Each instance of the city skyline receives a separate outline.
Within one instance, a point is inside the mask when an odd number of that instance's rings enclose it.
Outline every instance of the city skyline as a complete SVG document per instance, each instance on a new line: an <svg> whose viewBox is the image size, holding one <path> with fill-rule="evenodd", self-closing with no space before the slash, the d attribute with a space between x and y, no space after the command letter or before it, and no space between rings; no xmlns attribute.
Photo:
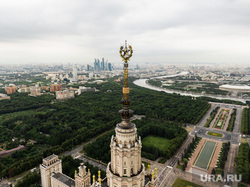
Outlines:
<svg viewBox="0 0 250 187"><path fill-rule="evenodd" d="M8 64L41 63L81 63L86 64L91 63L96 56L105 57L111 62L121 62L116 49L126 40L133 45L137 55L130 59L136 63L146 62L151 63L201 63L248 64L250 61L250 56L248 49L250 38L250 27L248 24L250 20L250 2L243 0L235 1L231 0L215 1L173 1L127 1L118 2L113 0L89 2L77 0L73 2L68 0L62 1L38 1L34 2L26 0L20 1L13 0L6 2L0 2L0 13L1 17L0 22L0 48L2 52L0 58L0 65Z"/></svg>

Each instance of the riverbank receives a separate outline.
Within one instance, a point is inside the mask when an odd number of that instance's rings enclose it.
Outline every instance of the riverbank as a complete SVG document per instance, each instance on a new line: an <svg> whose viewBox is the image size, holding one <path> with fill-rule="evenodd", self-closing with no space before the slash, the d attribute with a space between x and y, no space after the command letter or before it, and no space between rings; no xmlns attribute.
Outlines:
<svg viewBox="0 0 250 187"><path fill-rule="evenodd" d="M250 100L246 99L238 98L227 96L206 94L194 93L186 91L182 91L166 89L166 88L157 87L147 84L147 80L150 80L148 79L137 79L139 80L135 80L134 83L135 85L146 88L158 91L163 91L167 93L173 94L174 93L179 94L184 96L199 97L208 97L221 100L226 100L239 101L243 103L246 103L246 101L250 101ZM168 76L172 76L174 75L170 75Z"/></svg>

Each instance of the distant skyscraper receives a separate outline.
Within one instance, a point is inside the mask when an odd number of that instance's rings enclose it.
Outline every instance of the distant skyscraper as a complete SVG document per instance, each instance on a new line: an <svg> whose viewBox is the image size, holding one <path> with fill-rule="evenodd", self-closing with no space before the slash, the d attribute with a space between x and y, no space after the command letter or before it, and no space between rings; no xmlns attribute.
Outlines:
<svg viewBox="0 0 250 187"><path fill-rule="evenodd" d="M76 81L77 81L77 67L78 66L74 65L73 70L73 80Z"/></svg>
<svg viewBox="0 0 250 187"><path fill-rule="evenodd" d="M100 69L100 60L99 59L95 59L94 66L94 71L99 71Z"/></svg>
<svg viewBox="0 0 250 187"><path fill-rule="evenodd" d="M112 71L112 68L111 63L108 63L108 71Z"/></svg>
<svg viewBox="0 0 250 187"><path fill-rule="evenodd" d="M87 71L90 71L90 65L87 65Z"/></svg>
<svg viewBox="0 0 250 187"><path fill-rule="evenodd" d="M97 59L97 71L101 70L100 69L100 61L101 60Z"/></svg>
<svg viewBox="0 0 250 187"><path fill-rule="evenodd" d="M94 64L94 71L98 70L97 69L97 59L95 59Z"/></svg>
<svg viewBox="0 0 250 187"><path fill-rule="evenodd" d="M107 72L108 68L108 62L106 61L104 65L104 70L106 70Z"/></svg>
<svg viewBox="0 0 250 187"><path fill-rule="evenodd" d="M102 58L101 65L101 70L104 70L104 58Z"/></svg>

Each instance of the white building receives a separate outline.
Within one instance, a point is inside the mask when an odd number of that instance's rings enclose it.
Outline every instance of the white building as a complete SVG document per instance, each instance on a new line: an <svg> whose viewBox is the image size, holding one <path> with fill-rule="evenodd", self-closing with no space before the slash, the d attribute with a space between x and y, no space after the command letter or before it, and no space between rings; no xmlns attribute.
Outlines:
<svg viewBox="0 0 250 187"><path fill-rule="evenodd" d="M41 88L40 87L36 87L32 86L34 87L30 87L30 96L41 96Z"/></svg>
<svg viewBox="0 0 250 187"><path fill-rule="evenodd" d="M56 99L60 100L64 100L68 99L73 98L75 97L74 92L75 91L64 90L62 91L56 91Z"/></svg>
<svg viewBox="0 0 250 187"><path fill-rule="evenodd" d="M76 170L75 175L75 179L73 179L62 173L62 162L58 157L58 156L53 154L53 155L43 159L43 163L40 165L41 179L41 183L42 187L90 187L90 175L91 177L90 171L86 172L86 168L87 167L82 164L78 167L78 174Z"/></svg>
<svg viewBox="0 0 250 187"><path fill-rule="evenodd" d="M236 92L250 92L250 86L244 85L223 85L219 86L219 89L222 90Z"/></svg>
<svg viewBox="0 0 250 187"><path fill-rule="evenodd" d="M77 92L78 92L78 95L82 94L84 92L95 91L93 92L99 91L95 88L88 87L80 86L79 87L79 88Z"/></svg>

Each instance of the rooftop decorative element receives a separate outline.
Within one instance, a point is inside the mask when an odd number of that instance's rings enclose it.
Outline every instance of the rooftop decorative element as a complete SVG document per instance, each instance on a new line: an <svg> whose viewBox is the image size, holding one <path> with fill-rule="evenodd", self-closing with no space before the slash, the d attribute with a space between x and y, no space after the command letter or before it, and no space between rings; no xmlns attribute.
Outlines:
<svg viewBox="0 0 250 187"><path fill-rule="evenodd" d="M129 89L128 84L128 62L132 56L133 52L131 45L127 46L127 41L125 41L125 45L120 47L120 51L119 52L121 57L124 62L124 82L123 91L122 106L122 110L119 111L119 112L122 117L122 123L119 124L119 127L122 128L127 129L132 127L132 125L130 122L130 118L133 114L133 112L134 111L130 110Z"/></svg>

